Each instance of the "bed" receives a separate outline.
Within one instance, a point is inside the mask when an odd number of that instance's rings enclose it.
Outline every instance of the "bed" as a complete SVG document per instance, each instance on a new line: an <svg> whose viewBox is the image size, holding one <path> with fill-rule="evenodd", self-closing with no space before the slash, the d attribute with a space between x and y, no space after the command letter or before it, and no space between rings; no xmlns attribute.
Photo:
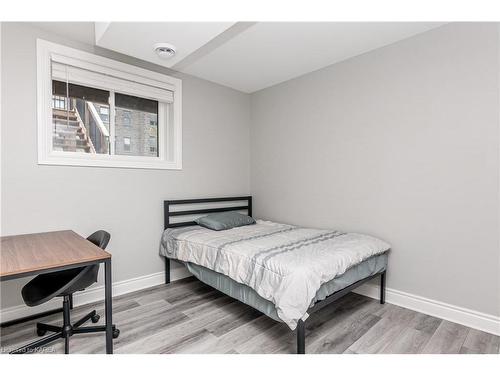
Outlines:
<svg viewBox="0 0 500 375"><path fill-rule="evenodd" d="M255 224L222 231L215 231L199 226L192 220L183 221L187 217L230 211L243 211L252 217L252 196L175 200L164 201L165 224L159 253L165 258L165 282L170 283L170 259L182 262L195 277L206 284L260 311L275 320L287 324L297 334L297 353L305 354L305 322L310 314L337 300L358 286L376 277L380 277L380 304L385 302L385 279L390 245L381 240L367 235L322 229L306 228L257 219ZM210 208L181 209L187 206L196 206L201 204L210 204Z"/></svg>

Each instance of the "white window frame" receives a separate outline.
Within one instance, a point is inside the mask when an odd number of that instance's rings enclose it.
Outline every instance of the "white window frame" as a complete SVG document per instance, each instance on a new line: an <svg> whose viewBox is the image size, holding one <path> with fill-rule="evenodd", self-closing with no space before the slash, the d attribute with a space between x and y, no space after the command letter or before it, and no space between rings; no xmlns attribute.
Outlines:
<svg viewBox="0 0 500 375"><path fill-rule="evenodd" d="M182 80L99 56L43 40L37 39L37 101L38 123L38 164L128 168L163 169L182 169ZM104 74L113 82L113 77L132 82L128 88L126 84L115 88L117 92L158 100L155 96L159 89L173 91L173 103L168 104L172 107L173 117L164 112L169 107L160 101L158 111L158 119L164 118L168 121L158 121L158 157L105 154L97 154L57 151L53 151L52 114L52 60L57 57L59 61L68 61L72 65L89 71L89 77L82 77L81 81L74 83L86 84L92 87L105 89L110 91L110 100L114 100L113 90L109 86L105 87L96 80L92 79L92 72ZM141 92L137 92L134 82L145 84L152 87L149 92L140 87ZM110 144L113 151L115 141L113 132L110 133ZM110 110L110 122L114 120L114 113ZM173 134L173 139L167 140L167 134ZM167 160L168 154L172 154L172 160ZM173 152L166 148L173 147Z"/></svg>

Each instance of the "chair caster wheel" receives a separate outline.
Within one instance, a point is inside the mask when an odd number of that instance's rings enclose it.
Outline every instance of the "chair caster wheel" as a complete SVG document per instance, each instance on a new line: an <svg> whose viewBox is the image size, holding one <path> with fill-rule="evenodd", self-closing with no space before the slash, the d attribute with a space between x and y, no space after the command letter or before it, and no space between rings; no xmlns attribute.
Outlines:
<svg viewBox="0 0 500 375"><path fill-rule="evenodd" d="M40 336L40 337L45 335L47 331L42 329L37 329L37 335Z"/></svg>
<svg viewBox="0 0 500 375"><path fill-rule="evenodd" d="M114 339L118 338L120 334L120 330L118 329L114 329L112 335L112 336Z"/></svg>
<svg viewBox="0 0 500 375"><path fill-rule="evenodd" d="M93 323L97 323L99 321L100 317L101 316L97 314L91 317L92 324Z"/></svg>

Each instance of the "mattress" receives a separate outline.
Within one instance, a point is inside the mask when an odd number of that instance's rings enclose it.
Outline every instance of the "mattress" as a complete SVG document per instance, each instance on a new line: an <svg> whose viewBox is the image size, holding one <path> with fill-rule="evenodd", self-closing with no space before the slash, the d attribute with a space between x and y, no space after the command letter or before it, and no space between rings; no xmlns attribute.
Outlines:
<svg viewBox="0 0 500 375"><path fill-rule="evenodd" d="M278 315L275 307L273 303L263 298L251 288L246 285L236 282L227 276L204 267L189 262L185 264L188 269L197 279L229 296L238 300L254 308L277 321L282 322ZM317 292L311 305L319 301L323 300L330 295L355 283L365 278L369 277L386 270L388 259L388 254L384 253L372 257L354 266L341 275L323 284Z"/></svg>
<svg viewBox="0 0 500 375"><path fill-rule="evenodd" d="M165 229L162 237L160 254L169 258L196 265L221 274L238 283L247 286L263 299L272 303L279 318L293 330L299 320L306 320L308 316L307 312L323 285L335 279L370 258L387 252L391 246L380 239L364 234L343 232L335 230L307 228L261 220L257 220L256 224L220 231L216 231L198 226Z"/></svg>

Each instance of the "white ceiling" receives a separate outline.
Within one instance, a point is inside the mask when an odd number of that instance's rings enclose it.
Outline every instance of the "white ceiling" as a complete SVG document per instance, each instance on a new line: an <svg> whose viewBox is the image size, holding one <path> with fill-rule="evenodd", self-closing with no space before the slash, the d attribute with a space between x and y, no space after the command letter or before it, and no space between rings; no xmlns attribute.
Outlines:
<svg viewBox="0 0 500 375"><path fill-rule="evenodd" d="M94 22L31 22L32 25L46 31L60 35L72 40L87 44L95 44L94 29L95 27Z"/></svg>
<svg viewBox="0 0 500 375"><path fill-rule="evenodd" d="M438 25L430 23L257 23L207 55L183 69L184 72L232 87L245 92L253 92L299 76L380 47L428 30Z"/></svg>
<svg viewBox="0 0 500 375"><path fill-rule="evenodd" d="M113 22L109 23L96 23L96 45L158 64L165 66L170 68L223 32L234 24L233 22ZM160 42L164 42L172 44L176 47L176 53L173 58L166 60L161 59L154 51L153 46Z"/></svg>
<svg viewBox="0 0 500 375"><path fill-rule="evenodd" d="M113 22L105 23L37 23L38 27L84 42L91 40L96 45L231 87L244 92L251 93L369 51L398 41L440 26L442 23L421 23L417 22L397 23L374 22L354 23L328 22L256 22L252 23L212 22ZM159 42L173 43L178 49L175 57L169 60L161 60L153 51L153 45Z"/></svg>

